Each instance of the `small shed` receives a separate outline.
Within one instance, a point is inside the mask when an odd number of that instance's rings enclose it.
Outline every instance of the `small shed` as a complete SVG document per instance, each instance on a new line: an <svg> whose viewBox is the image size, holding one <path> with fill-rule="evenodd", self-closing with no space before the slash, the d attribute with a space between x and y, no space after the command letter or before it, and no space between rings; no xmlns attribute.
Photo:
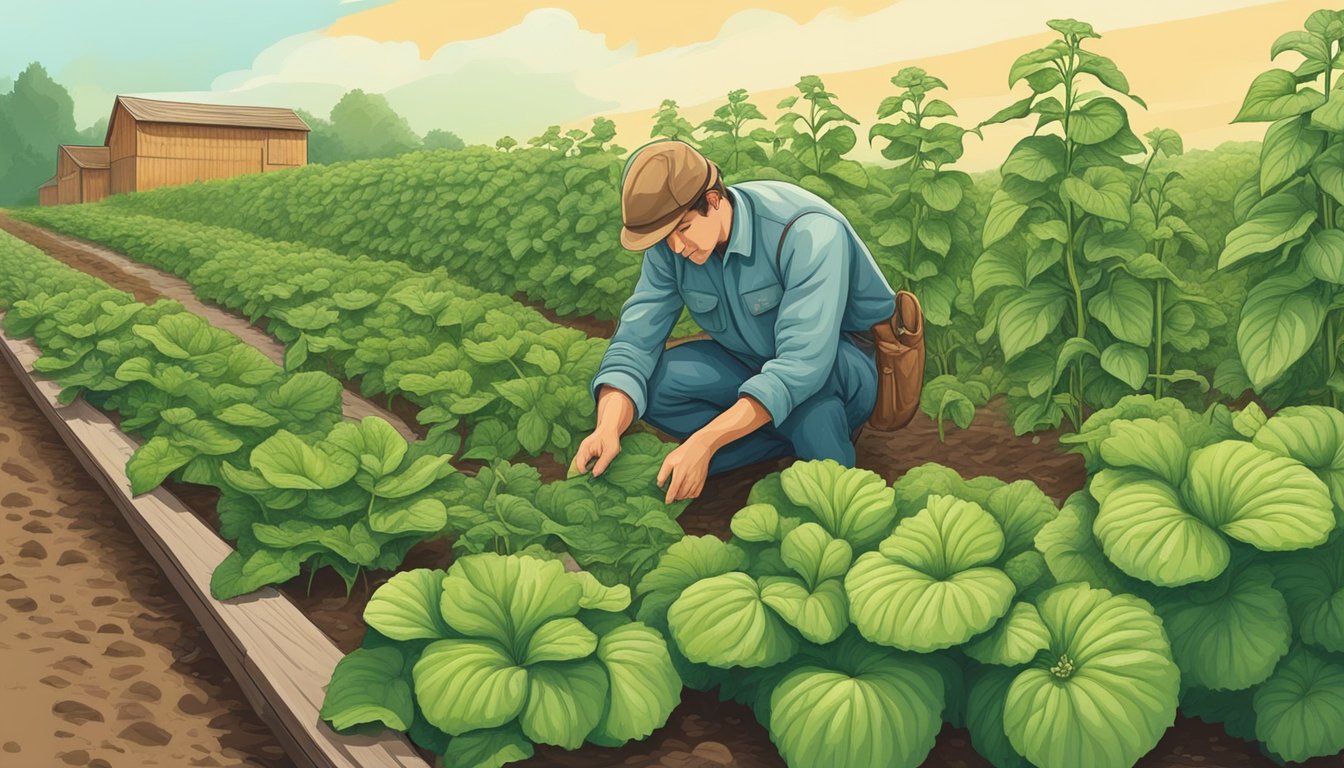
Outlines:
<svg viewBox="0 0 1344 768"><path fill-rule="evenodd" d="M39 186L39 206L50 206L58 204L58 180L55 175Z"/></svg>
<svg viewBox="0 0 1344 768"><path fill-rule="evenodd" d="M105 142L109 150L111 193L116 194L212 179L298 167L306 164L309 126L290 108L222 105L166 101L119 95L114 102Z"/></svg>
<svg viewBox="0 0 1344 768"><path fill-rule="evenodd" d="M96 202L109 194L109 152L107 146L59 145L56 176L58 187L57 203L62 204Z"/></svg>

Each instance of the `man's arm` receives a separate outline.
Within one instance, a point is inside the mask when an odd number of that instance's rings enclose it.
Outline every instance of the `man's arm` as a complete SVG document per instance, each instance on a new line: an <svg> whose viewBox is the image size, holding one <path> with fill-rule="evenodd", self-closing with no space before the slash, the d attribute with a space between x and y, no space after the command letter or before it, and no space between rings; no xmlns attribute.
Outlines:
<svg viewBox="0 0 1344 768"><path fill-rule="evenodd" d="M733 405L689 437L666 457L657 477L657 484L661 487L670 475L671 480L666 489L665 502L669 504L680 499L697 497L702 491L708 472L709 463L715 453L729 443L752 432L771 421L771 416L768 410L752 397L746 396L738 399Z"/></svg>
<svg viewBox="0 0 1344 768"><path fill-rule="evenodd" d="M647 409L647 384L683 305L677 289L673 262L654 247L645 252L639 280L633 293L623 306L617 328L591 386L597 404L596 425L593 432L581 443L574 459L579 472L587 472L589 463L595 459L594 476L600 475L620 450L620 436Z"/></svg>

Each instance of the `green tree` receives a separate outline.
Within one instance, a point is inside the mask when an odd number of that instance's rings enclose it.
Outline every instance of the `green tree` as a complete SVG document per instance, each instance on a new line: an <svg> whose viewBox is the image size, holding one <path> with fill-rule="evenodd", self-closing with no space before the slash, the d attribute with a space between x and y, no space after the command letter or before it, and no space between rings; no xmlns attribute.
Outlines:
<svg viewBox="0 0 1344 768"><path fill-rule="evenodd" d="M11 91L0 96L0 204L35 204L37 200L37 187L55 172L57 145L81 143L82 138L75 125L73 101L66 89L52 79L40 63L32 62L16 79Z"/></svg>
<svg viewBox="0 0 1344 768"><path fill-rule="evenodd" d="M423 142L424 149L447 149L456 150L465 148L465 142L453 132L441 129L432 129L425 136Z"/></svg>
<svg viewBox="0 0 1344 768"><path fill-rule="evenodd" d="M413 131L404 117L395 112L382 94L367 94L360 89L354 89L344 95L331 111L331 124L343 150L344 159L359 159L394 156L420 148L423 142Z"/></svg>
<svg viewBox="0 0 1344 768"><path fill-rule="evenodd" d="M512 137L507 135L500 138L495 144L496 148L504 152L508 152L518 145L518 142Z"/></svg>
<svg viewBox="0 0 1344 768"><path fill-rule="evenodd" d="M298 108L295 113L310 127L307 144L307 161L312 164L330 164L348 159L343 145L330 122Z"/></svg>

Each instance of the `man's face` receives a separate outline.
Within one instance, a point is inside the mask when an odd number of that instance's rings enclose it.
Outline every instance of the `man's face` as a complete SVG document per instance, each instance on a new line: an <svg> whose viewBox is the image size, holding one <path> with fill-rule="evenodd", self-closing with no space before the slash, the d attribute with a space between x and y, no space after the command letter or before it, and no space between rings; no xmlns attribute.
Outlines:
<svg viewBox="0 0 1344 768"><path fill-rule="evenodd" d="M712 190L706 194L708 205L707 213L703 215L694 210L688 211L666 239L666 243L671 250L698 265L704 264L710 257L719 240L722 230L722 217L726 215L728 209L717 192Z"/></svg>

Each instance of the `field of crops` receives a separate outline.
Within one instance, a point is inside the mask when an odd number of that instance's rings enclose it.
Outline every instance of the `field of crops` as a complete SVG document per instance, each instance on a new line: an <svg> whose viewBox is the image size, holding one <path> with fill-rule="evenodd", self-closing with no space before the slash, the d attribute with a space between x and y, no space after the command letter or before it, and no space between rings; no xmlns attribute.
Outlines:
<svg viewBox="0 0 1344 768"><path fill-rule="evenodd" d="M895 471L900 434L852 467L803 460L737 474L740 492L709 484L729 508L708 536L677 522L688 502L666 505L654 477L673 445L644 429L625 435L618 459L598 478L565 471L595 420L589 385L608 343L592 330L615 317L639 272L640 257L618 247L620 152L599 142L543 142L519 152L475 146L163 189L85 205L11 211L11 217L106 247L186 282L199 298L247 319L286 347L282 366L173 300L143 301L0 231L0 302L6 334L42 348L34 370L108 413L143 443L126 468L135 494L172 482L214 489L216 530L236 548L215 570L211 589L220 600L331 577L361 602L362 642L335 668L320 716L340 732L404 731L423 754L454 768L560 764L565 755L654 766L671 728L686 729L688 702L730 701L762 727L727 736L739 764L823 768L947 765L954 733L994 766L1175 766L1194 718L1223 729L1241 765L1335 765L1344 748L1344 426L1340 312L1344 307L1344 94L1333 84L1344 63L1344 14L1322 10L1276 42L1272 56L1301 62L1257 76L1236 119L1269 123L1263 142L1187 153L1173 130L1130 131L1126 104L1142 105L1116 63L1087 49L1093 29L1072 19L1050 22L1058 39L1017 59L1008 78L1031 93L970 130L956 126L940 80L916 67L900 72L871 132L892 167L848 161L857 123L815 77L801 80L771 144L735 132L753 108L735 91L702 150L722 164L730 181L785 178L829 198L854 222L892 283L917 292L931 324L923 408L933 446L996 417L1008 449L977 465L966 455ZM966 134L1033 117L1037 127L991 175L954 171ZM342 418L343 386L409 412L419 438L409 441L381 417ZM1017 458L1042 449L1082 458L1076 480L1011 479Z"/></svg>

